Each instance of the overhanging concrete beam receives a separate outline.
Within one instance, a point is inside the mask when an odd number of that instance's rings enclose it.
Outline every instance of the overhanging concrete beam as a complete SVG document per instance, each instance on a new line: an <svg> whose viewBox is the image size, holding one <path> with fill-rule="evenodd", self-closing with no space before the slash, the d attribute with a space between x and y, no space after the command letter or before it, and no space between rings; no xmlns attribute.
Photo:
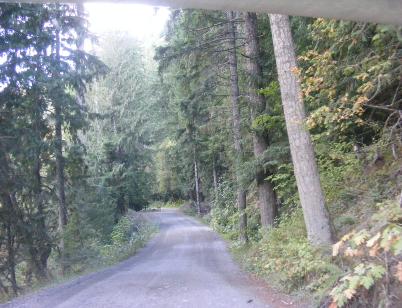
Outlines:
<svg viewBox="0 0 402 308"><path fill-rule="evenodd" d="M108 1L102 0L93 0L93 2L132 3L140 3L158 6L168 6L174 8L196 8L218 10L251 11L264 13L277 13L289 15L331 18L358 21L402 25L402 0L112 0ZM23 2L57 2L54 0L20 0ZM77 2L81 0L62 0L59 2Z"/></svg>
<svg viewBox="0 0 402 308"><path fill-rule="evenodd" d="M277 13L296 16L320 17L369 22L392 24L402 24L402 0L131 0L137 2L159 5L165 5L177 8L198 8L220 10L248 11L272 13Z"/></svg>

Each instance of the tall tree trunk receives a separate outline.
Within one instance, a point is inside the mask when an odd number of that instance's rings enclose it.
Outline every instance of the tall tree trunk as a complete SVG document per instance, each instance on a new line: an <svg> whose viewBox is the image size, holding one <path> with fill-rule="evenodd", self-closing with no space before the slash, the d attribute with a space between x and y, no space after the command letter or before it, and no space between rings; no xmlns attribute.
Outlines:
<svg viewBox="0 0 402 308"><path fill-rule="evenodd" d="M55 119L56 117L55 126L55 142L56 162L56 166L57 186L58 190L59 212L59 228L62 233L68 221L68 219L65 196L65 190L64 167L64 161L62 143L62 122L61 108L58 102L55 105Z"/></svg>
<svg viewBox="0 0 402 308"><path fill-rule="evenodd" d="M215 199L217 199L218 193L218 179L216 167L215 157L213 157L213 171L212 169L213 173L213 179L214 195Z"/></svg>
<svg viewBox="0 0 402 308"><path fill-rule="evenodd" d="M402 190L399 197L399 206L402 210Z"/></svg>
<svg viewBox="0 0 402 308"><path fill-rule="evenodd" d="M34 113L35 128L37 141L37 145L35 153L35 157L33 165L33 185L34 203L37 210L37 215L36 219L37 223L39 242L36 246L38 251L37 262L37 267L35 274L38 280L46 280L49 278L48 265L48 259L51 253L52 242L49 236L46 224L46 215L44 205L41 172L42 165L41 158L42 148L40 144L43 137L41 131L42 111L36 107ZM41 56L46 56L46 50L42 49L41 52Z"/></svg>
<svg viewBox="0 0 402 308"><path fill-rule="evenodd" d="M61 109L61 105L60 101L54 101L55 127L55 146L56 168L57 187L59 208L58 219L58 225L60 236L60 241L59 246L61 254L62 272L64 274L66 263L65 265L64 246L64 231L68 221L68 217L65 196L64 162L63 153L62 126L63 122ZM55 48L56 54L56 60L59 65L60 63L60 30L57 30L56 35L56 44ZM57 89L57 91L63 91L63 89ZM53 99L57 100L57 96ZM55 74L59 77L58 73Z"/></svg>
<svg viewBox="0 0 402 308"><path fill-rule="evenodd" d="M198 164L197 162L195 148L194 151L194 174L195 184L196 202L197 212L199 216L201 213L200 196L199 179Z"/></svg>
<svg viewBox="0 0 402 308"><path fill-rule="evenodd" d="M125 199L125 192L124 192L122 187L120 187L116 189L117 191L116 210L115 217L115 223L117 223L120 219L122 217L127 213L127 209Z"/></svg>
<svg viewBox="0 0 402 308"><path fill-rule="evenodd" d="M6 230L7 238L7 245L6 243L8 258L8 268L10 281L13 292L14 295L18 295L18 288L17 284L15 267L16 267L15 259L14 240L14 235L12 231L12 224L9 222L7 222Z"/></svg>
<svg viewBox="0 0 402 308"><path fill-rule="evenodd" d="M295 173L295 175L309 240L314 245L324 245L332 243L332 235L328 211L325 206L325 201L323 192L321 188L320 180L313 147L310 135L304 125L306 116L298 74L297 64L289 20L288 16L276 14L269 15L276 61L281 91L282 100L291 152Z"/></svg>
<svg viewBox="0 0 402 308"><path fill-rule="evenodd" d="M79 87L77 92L77 103L80 108L80 109L82 113L85 105L85 96L84 89L83 87ZM80 18L85 18L85 10L83 2L79 2L76 4L77 12L77 16ZM79 51L84 51L85 39L83 33L77 33L78 37L78 45L77 47Z"/></svg>
<svg viewBox="0 0 402 308"><path fill-rule="evenodd" d="M11 285L12 290L14 295L18 295L18 287L16 275L16 254L15 247L16 227L16 223L19 223L19 218L14 205L10 194L6 192L2 192L1 196L2 202L4 206L7 217L4 223L4 227L6 232L6 245L7 255L7 261L5 265L7 268Z"/></svg>
<svg viewBox="0 0 402 308"><path fill-rule="evenodd" d="M251 108L251 118L253 122L256 117L264 113L266 108L266 101L264 97L257 92L262 86L262 70L260 62L259 49L259 44L257 30L257 15L254 13L245 13L245 28L247 40L246 48L248 81L249 91L249 101ZM256 174L256 178L258 193L261 222L263 228L269 228L273 226L274 220L277 215L278 204L276 194L273 188L272 182L266 179L271 173L262 166L259 166ZM253 136L253 143L254 155L256 159L260 158L268 147L269 141L266 137L254 131Z"/></svg>
<svg viewBox="0 0 402 308"><path fill-rule="evenodd" d="M31 259L34 264L35 268L35 275L39 281L43 280L47 280L48 276L47 266L47 262L51 252L51 246L49 237L47 231L46 227L42 191L42 186L40 173L41 167L40 154L40 150L37 151L34 163L33 176L34 183L33 184L33 192L35 201L35 206L37 210L36 226L37 230L37 237L38 235L36 246L35 243L31 243L37 247L31 247Z"/></svg>
<svg viewBox="0 0 402 308"><path fill-rule="evenodd" d="M12 290L14 295L18 295L18 288L16 274L16 260L15 240L18 230L17 229L17 225L22 223L23 221L17 211L16 203L13 203L12 195L10 192L15 182L9 163L8 153L3 150L7 149L0 143L0 170L1 174L0 179L0 200L2 207L2 223L1 227L5 232L5 246L7 253L7 257L4 266L8 272Z"/></svg>
<svg viewBox="0 0 402 308"><path fill-rule="evenodd" d="M236 159L235 162L237 186L237 206L240 214L239 219L239 240L243 242L248 242L247 231L247 216L245 211L246 207L246 192L241 183L240 169L243 159L243 152L241 140L241 119L239 103L240 94L239 90L238 79L237 54L236 53L236 35L234 21L234 12L230 11L227 14L227 28L229 49L228 56L229 60L230 76L231 91L233 131L235 154Z"/></svg>

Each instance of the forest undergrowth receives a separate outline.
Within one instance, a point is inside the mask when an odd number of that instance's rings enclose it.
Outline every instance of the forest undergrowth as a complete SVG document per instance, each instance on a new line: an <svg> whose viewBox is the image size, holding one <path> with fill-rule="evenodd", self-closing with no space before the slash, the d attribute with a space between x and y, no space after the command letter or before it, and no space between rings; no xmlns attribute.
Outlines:
<svg viewBox="0 0 402 308"><path fill-rule="evenodd" d="M396 299L401 297L400 276L402 246L401 235L402 213L399 187L402 173L400 168L402 160L394 160L389 153L383 156L384 163L377 167L368 167L352 157L349 165L327 167L322 177L323 186L326 187L326 195L330 196L329 209L338 241L331 247L314 247L308 242L302 212L299 207L288 207L283 209L274 228L260 231L256 234L253 228L258 228L259 214L255 198L251 197L248 210L250 241L246 244L239 242L236 229L232 227L238 216L237 209L224 206L234 201L233 193L223 182L220 186L218 198L213 201L211 213L203 217L203 221L209 224L227 240L234 256L244 269L267 281L274 288L300 298L311 301L311 306L330 307L334 297L338 307L397 307ZM365 150L374 157L373 147ZM368 160L373 161L368 153Z"/></svg>
<svg viewBox="0 0 402 308"><path fill-rule="evenodd" d="M37 285L118 261L130 255L149 238L153 227L129 220L128 209L138 212L146 208L179 207L185 199L185 211L195 213L231 242L233 250L245 267L287 292L303 294L322 307L393 307L402 301L402 199L402 30L401 26L248 12L229 12L188 9L171 10L162 38L151 49L126 33L109 33L97 38L89 31L88 17L82 4L34 4L0 3L0 298L14 297ZM85 50L85 42L93 42L92 50Z"/></svg>
<svg viewBox="0 0 402 308"><path fill-rule="evenodd" d="M49 257L48 269L50 274L46 281L27 281L26 285L20 284L21 291L20 295L31 293L40 289L61 284L81 276L91 273L96 272L125 260L135 255L152 237L158 231L158 227L145 218L143 213L139 213L129 210L126 216L121 217L118 223L114 225L112 231L108 240L92 237L84 243L75 243L73 238L69 238L69 230L65 234L70 256L68 260L69 264L65 273L60 273L59 261L59 257L56 252ZM26 276L27 265L22 263L17 267L17 273L19 281L23 281ZM13 297L1 296L0 302L5 302Z"/></svg>

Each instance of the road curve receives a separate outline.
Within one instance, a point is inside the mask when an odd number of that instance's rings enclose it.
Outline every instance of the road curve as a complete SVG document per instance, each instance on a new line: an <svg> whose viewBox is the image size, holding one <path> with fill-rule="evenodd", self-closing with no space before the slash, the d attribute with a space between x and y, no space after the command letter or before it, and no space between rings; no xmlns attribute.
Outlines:
<svg viewBox="0 0 402 308"><path fill-rule="evenodd" d="M209 228L175 210L166 210L145 214L152 220L160 226L160 232L150 243L135 256L117 265L96 273L84 276L67 283L41 291L1 306L9 308L13 307L40 308L75 308L79 307L92 308L108 307L113 308L139 307L144 308L173 308L187 307L192 308L211 307L215 308L222 307L236 308L249 307L271 307L258 297L258 290L232 260L223 241Z"/></svg>

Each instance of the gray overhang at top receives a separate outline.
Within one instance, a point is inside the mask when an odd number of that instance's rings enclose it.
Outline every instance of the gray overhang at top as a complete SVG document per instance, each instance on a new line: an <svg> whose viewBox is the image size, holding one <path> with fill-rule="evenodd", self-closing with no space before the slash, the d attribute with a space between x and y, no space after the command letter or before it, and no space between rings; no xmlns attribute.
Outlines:
<svg viewBox="0 0 402 308"><path fill-rule="evenodd" d="M88 2L134 3L140 3L158 6L168 6L174 8L196 8L216 10L251 11L265 13L277 13L289 15L319 17L379 23L392 24L402 24L402 0L108 0L84 0ZM20 0L20 2L55 2L59 0ZM82 2L79 0L62 0L58 2ZM3 3L8 1L0 0ZM19 1L9 1L13 3Z"/></svg>

